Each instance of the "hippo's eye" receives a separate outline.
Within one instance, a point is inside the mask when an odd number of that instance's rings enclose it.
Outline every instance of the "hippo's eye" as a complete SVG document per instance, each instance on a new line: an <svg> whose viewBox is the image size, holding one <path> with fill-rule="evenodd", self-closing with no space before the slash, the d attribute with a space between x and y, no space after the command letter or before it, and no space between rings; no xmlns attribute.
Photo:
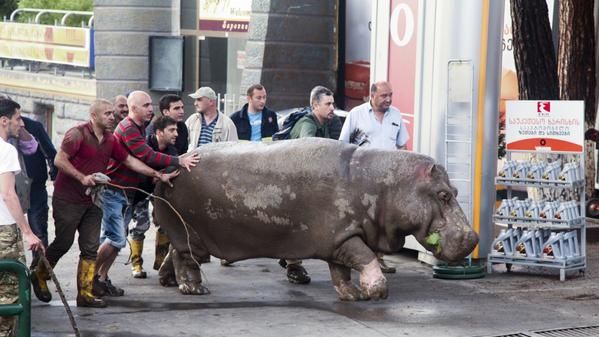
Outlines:
<svg viewBox="0 0 599 337"><path fill-rule="evenodd" d="M450 200L452 196L451 193L450 193L446 191L441 191L437 193L439 194L438 195L439 199L446 202Z"/></svg>

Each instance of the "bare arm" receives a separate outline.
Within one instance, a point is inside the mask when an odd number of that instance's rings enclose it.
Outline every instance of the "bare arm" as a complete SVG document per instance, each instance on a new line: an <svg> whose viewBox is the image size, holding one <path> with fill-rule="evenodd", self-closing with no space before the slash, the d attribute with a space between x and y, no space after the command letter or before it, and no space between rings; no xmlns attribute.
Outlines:
<svg viewBox="0 0 599 337"><path fill-rule="evenodd" d="M13 172L6 172L1 174L0 175L0 196L6 205L10 214L14 218L24 237L29 245L29 250L44 252L44 247L41 241L32 231L25 217L17 196L15 189L15 177Z"/></svg>
<svg viewBox="0 0 599 337"><path fill-rule="evenodd" d="M95 182L93 176L94 175L86 175L82 173L73 166L69 159L69 155L60 148L54 160L54 164L59 170L75 179L80 182L85 186L94 186Z"/></svg>

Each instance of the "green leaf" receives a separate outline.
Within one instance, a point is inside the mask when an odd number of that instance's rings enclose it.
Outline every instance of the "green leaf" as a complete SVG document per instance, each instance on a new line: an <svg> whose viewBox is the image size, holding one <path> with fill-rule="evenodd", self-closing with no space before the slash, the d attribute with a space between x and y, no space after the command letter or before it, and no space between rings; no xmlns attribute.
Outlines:
<svg viewBox="0 0 599 337"><path fill-rule="evenodd" d="M432 246L436 246L440 245L441 237L439 233L437 232L436 232L429 234L426 238L426 243Z"/></svg>

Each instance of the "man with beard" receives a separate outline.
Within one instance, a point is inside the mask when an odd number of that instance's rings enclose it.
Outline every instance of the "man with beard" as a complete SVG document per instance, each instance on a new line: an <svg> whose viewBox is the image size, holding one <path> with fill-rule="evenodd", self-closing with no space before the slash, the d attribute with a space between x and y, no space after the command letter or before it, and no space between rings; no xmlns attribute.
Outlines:
<svg viewBox="0 0 599 337"><path fill-rule="evenodd" d="M123 95L117 95L114 100L115 117L115 121L114 126L118 125L122 119L124 119L128 114L127 98Z"/></svg>
<svg viewBox="0 0 599 337"><path fill-rule="evenodd" d="M90 120L72 128L67 131L55 159L55 164L59 170L55 184L52 204L56 235L45 254L51 266L55 266L61 257L68 252L74 241L75 233L79 231L78 244L81 252L77 272L77 307L106 307L106 303L93 294L93 281L96 268L96 259L99 243L102 210L92 203L91 197L86 194L86 188L96 185L97 173L103 172L111 159L138 173L154 177L166 182L177 174L168 175L159 173L134 157L128 154L126 150L111 133L114 121L114 106L109 100L95 100L90 107ZM46 282L50 274L43 263L38 263L31 276L31 280L35 294L42 302L49 302L52 297Z"/></svg>

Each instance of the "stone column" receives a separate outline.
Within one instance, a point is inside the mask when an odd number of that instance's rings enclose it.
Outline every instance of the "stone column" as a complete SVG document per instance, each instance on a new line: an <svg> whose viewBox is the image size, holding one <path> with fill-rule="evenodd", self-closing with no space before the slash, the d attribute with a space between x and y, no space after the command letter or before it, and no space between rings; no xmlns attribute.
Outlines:
<svg viewBox="0 0 599 337"><path fill-rule="evenodd" d="M95 28L95 52L97 97L110 99L119 94L124 94L133 90L141 90L148 91L149 65L149 35L179 35L179 0L94 0ZM151 93L155 105L162 93L158 91Z"/></svg>
<svg viewBox="0 0 599 337"><path fill-rule="evenodd" d="M252 4L252 13L248 41L246 47L246 66L242 74L241 95L245 96L245 89L255 83L262 83L266 88L269 96L268 106L274 110L309 105L309 92L315 85L323 85L335 91L336 87L337 57L337 0L304 0L300 2L292 0L254 0Z"/></svg>

